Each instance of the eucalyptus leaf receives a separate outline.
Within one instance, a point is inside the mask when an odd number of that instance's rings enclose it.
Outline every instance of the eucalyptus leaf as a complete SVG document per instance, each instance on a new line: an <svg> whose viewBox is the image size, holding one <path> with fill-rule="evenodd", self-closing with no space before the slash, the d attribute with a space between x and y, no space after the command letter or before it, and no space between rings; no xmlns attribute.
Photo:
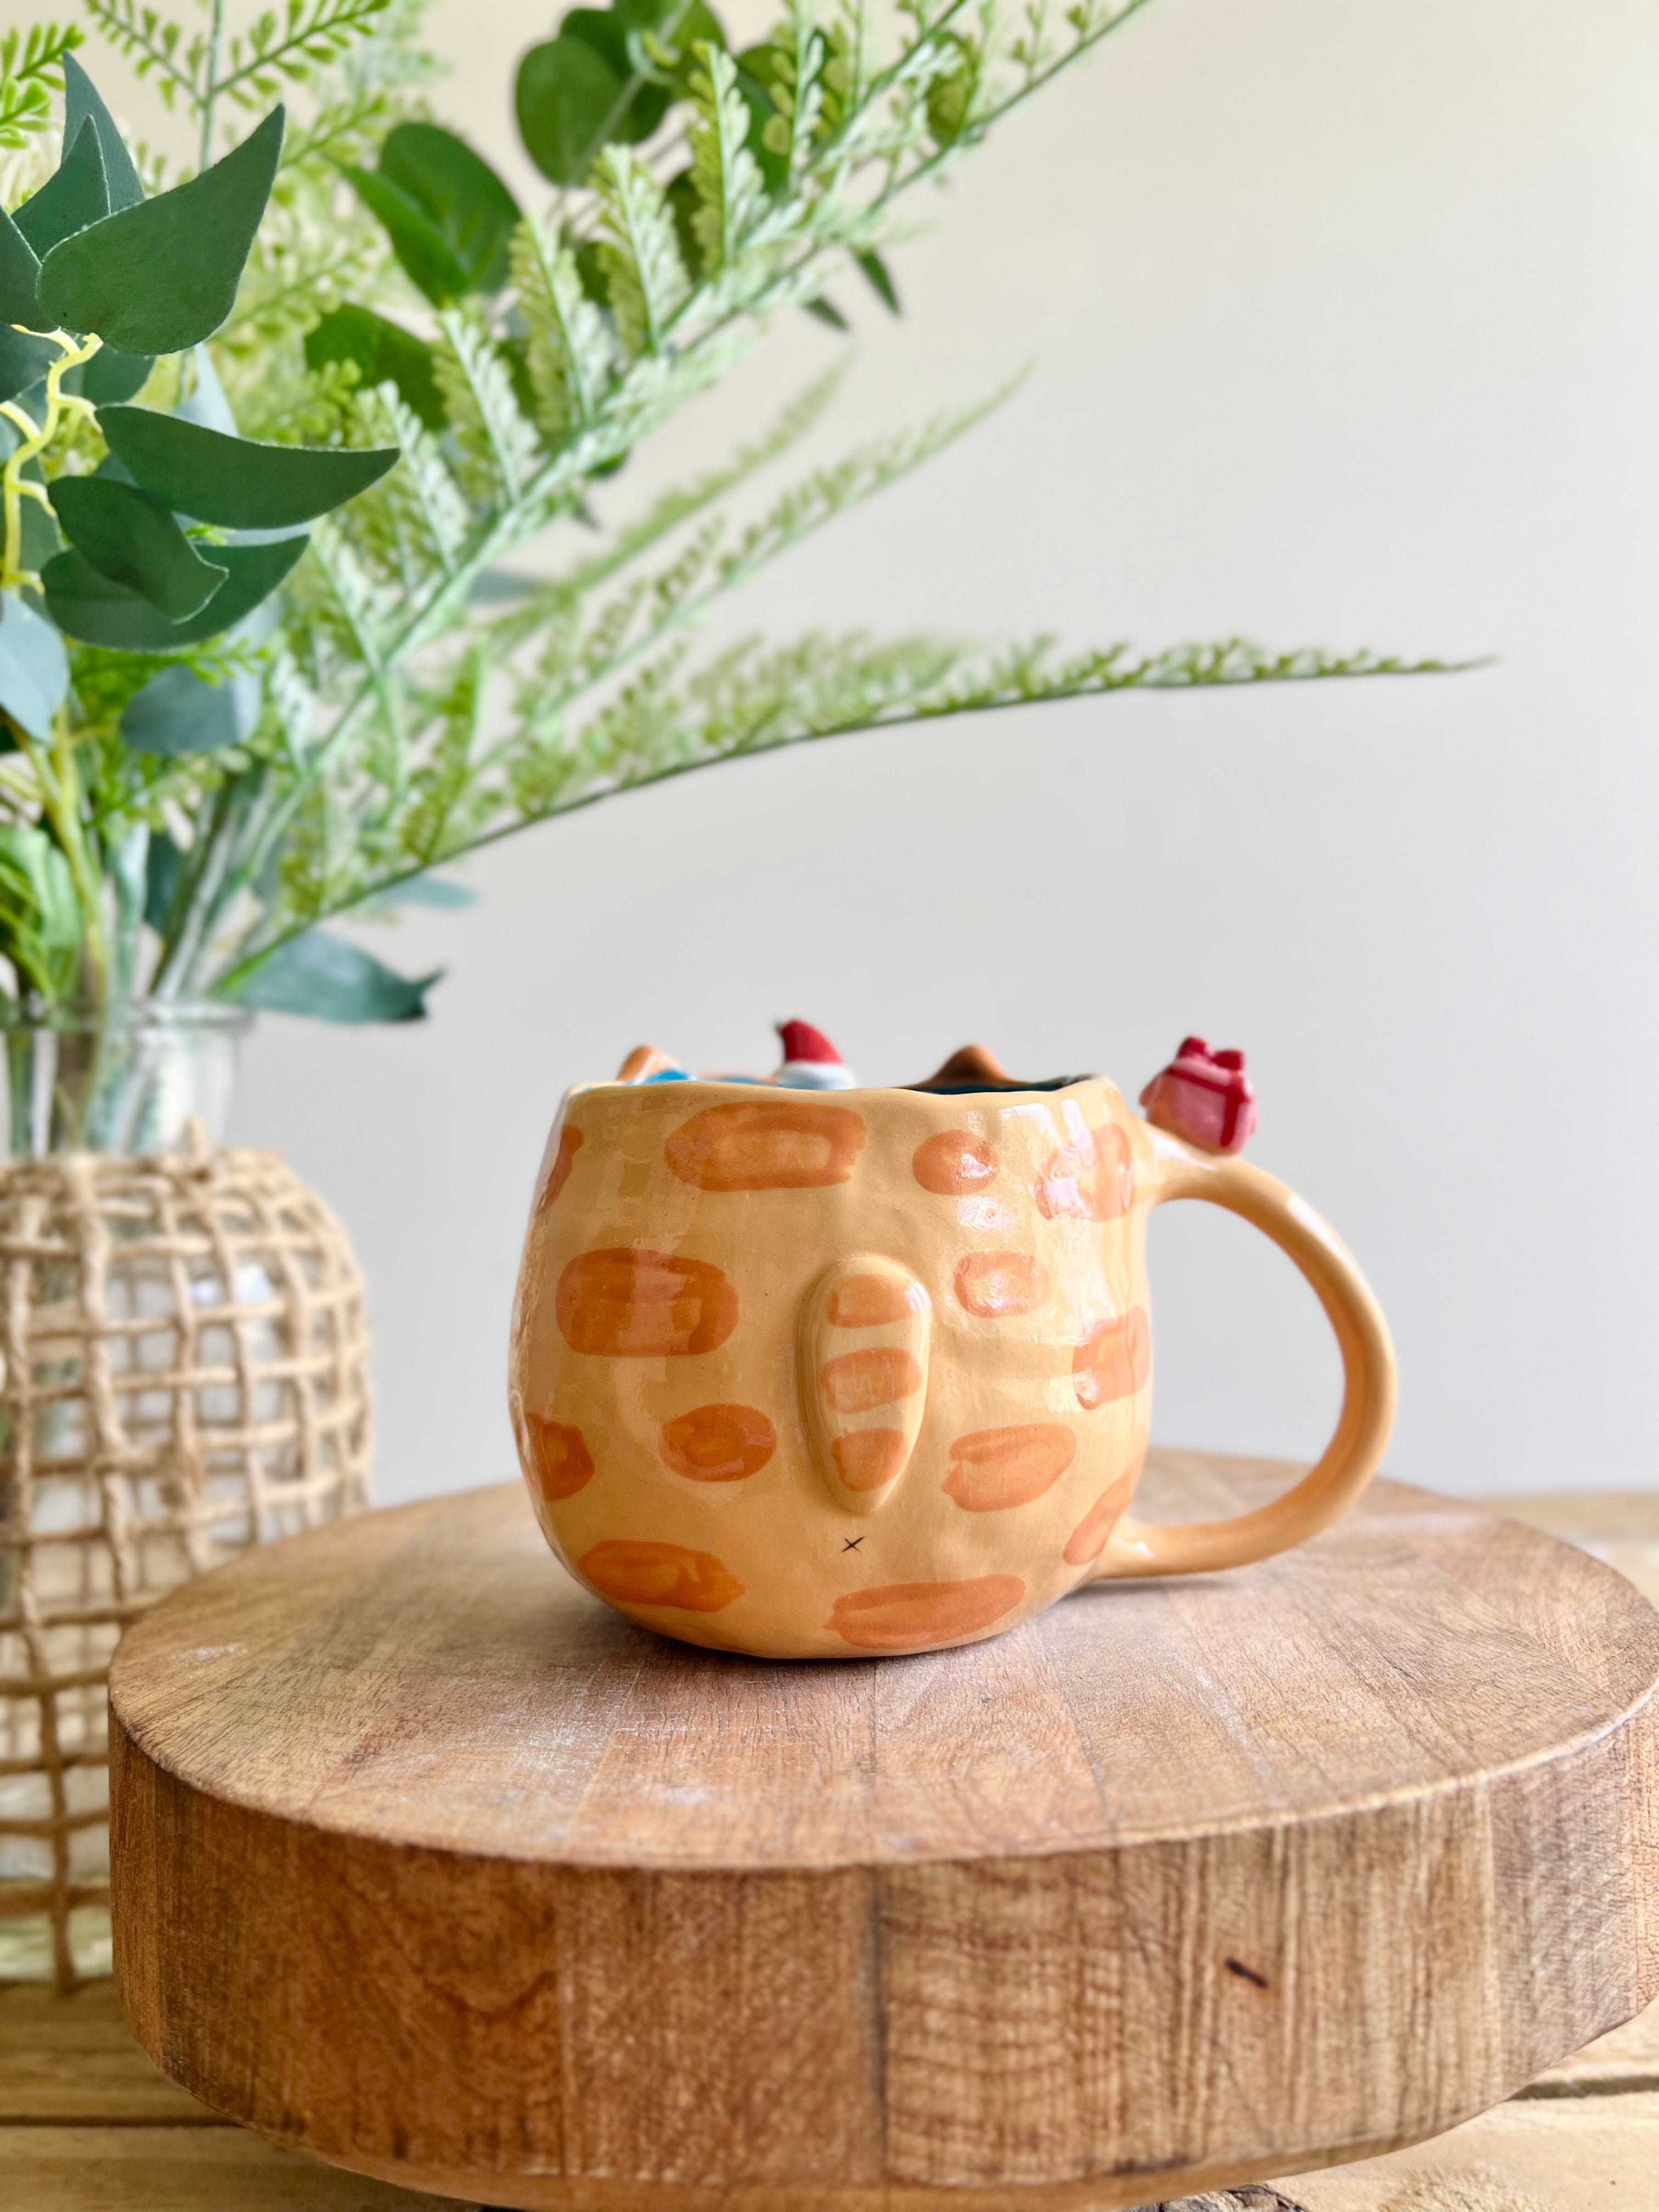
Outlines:
<svg viewBox="0 0 1659 2212"><path fill-rule="evenodd" d="M622 109L605 134L607 142L639 143L658 128L672 101L674 90L636 44L630 45L629 28L619 14L609 9L579 8L568 11L559 26L559 37L579 40L588 46L615 71L623 99Z"/></svg>
<svg viewBox="0 0 1659 2212"><path fill-rule="evenodd" d="M580 185L607 140L609 125L623 109L624 79L588 42L562 34L530 48L520 63L515 88L515 111L522 143L534 164L550 182L565 185Z"/></svg>
<svg viewBox="0 0 1659 2212"><path fill-rule="evenodd" d="M123 740L138 752L171 757L211 753L243 740L250 733L258 708L258 679L232 677L219 684L210 684L182 662L163 669L131 697L123 713L120 726Z"/></svg>
<svg viewBox="0 0 1659 2212"><path fill-rule="evenodd" d="M93 332L130 353L178 352L207 339L227 318L275 176L283 137L284 111L278 106L240 145L198 177L141 204L126 207L53 246L42 263L40 282L40 310L54 326Z"/></svg>
<svg viewBox="0 0 1659 2212"><path fill-rule="evenodd" d="M357 367L365 387L392 382L411 410L430 430L442 430L447 419L434 373L431 347L398 325L359 305L346 303L330 310L304 340L307 366L314 371L331 362L351 362Z"/></svg>
<svg viewBox="0 0 1659 2212"><path fill-rule="evenodd" d="M172 917L172 910L184 870L185 856L165 830L158 828L152 830L148 853L144 908L144 921L159 934L164 933Z"/></svg>
<svg viewBox="0 0 1659 2212"><path fill-rule="evenodd" d="M52 503L66 538L100 574L142 596L173 623L199 612L227 579L227 568L203 556L166 508L138 489L95 477L60 477L51 488Z"/></svg>
<svg viewBox="0 0 1659 2212"><path fill-rule="evenodd" d="M29 497L21 504L21 566L24 571L38 574L64 545L52 509ZM28 465L24 472L27 479L42 482L38 462Z"/></svg>
<svg viewBox="0 0 1659 2212"><path fill-rule="evenodd" d="M96 125L88 119L71 143L66 132L64 157L56 173L16 210L15 219L19 231L41 261L57 244L109 216L110 201Z"/></svg>
<svg viewBox="0 0 1659 2212"><path fill-rule="evenodd" d="M428 123L404 123L388 134L374 172L349 167L345 173L362 198L380 221L404 271L434 304L446 305L470 292L497 292L507 283L508 244L521 216L515 199L491 167L456 135Z"/></svg>
<svg viewBox="0 0 1659 2212"><path fill-rule="evenodd" d="M857 254L854 258L859 269L883 303L893 315L899 316L902 311L895 284L884 260L877 252L872 251Z"/></svg>
<svg viewBox="0 0 1659 2212"><path fill-rule="evenodd" d="M40 261L10 215L0 209L0 324L39 327L41 319L38 299Z"/></svg>
<svg viewBox="0 0 1659 2212"><path fill-rule="evenodd" d="M44 744L51 739L54 716L67 694L69 676L68 659L59 632L14 591L0 593L0 708L34 739Z"/></svg>
<svg viewBox="0 0 1659 2212"><path fill-rule="evenodd" d="M478 894L469 886L431 874L422 874L390 885L380 896L380 903L392 907L410 905L445 910L461 910L476 904Z"/></svg>
<svg viewBox="0 0 1659 2212"><path fill-rule="evenodd" d="M168 652L204 641L239 623L276 589L302 554L309 539L301 534L263 544L215 546L216 562L227 568L227 580L200 613L178 623L168 623L145 599L100 574L73 548L52 561L41 574L48 610L59 628L76 639L115 650L144 653Z"/></svg>
<svg viewBox="0 0 1659 2212"><path fill-rule="evenodd" d="M34 336L0 324L0 402L14 399L41 380L53 363L62 357L62 349L46 337Z"/></svg>
<svg viewBox="0 0 1659 2212"><path fill-rule="evenodd" d="M64 143L75 144L83 123L88 120L94 125L106 176L110 209L116 211L143 201L144 194L137 172L121 135L84 69L70 52L62 60L65 94Z"/></svg>
<svg viewBox="0 0 1659 2212"><path fill-rule="evenodd" d="M348 167L343 173L363 203L382 224L399 264L415 285L433 304L442 305L460 298L466 289L466 270L441 229L418 203L376 171Z"/></svg>
<svg viewBox="0 0 1659 2212"><path fill-rule="evenodd" d="M846 318L828 297L821 295L805 303L805 312L829 327L841 333L846 333L850 327Z"/></svg>
<svg viewBox="0 0 1659 2212"><path fill-rule="evenodd" d="M255 967L237 994L242 1005L352 1024L417 1020L425 1018L424 994L440 979L441 970L415 980L403 977L353 943L313 928L278 947Z"/></svg>
<svg viewBox="0 0 1659 2212"><path fill-rule="evenodd" d="M106 346L88 362L70 371L64 380L64 389L75 391L99 406L131 399L143 387L154 365L154 356L130 353L118 348Z"/></svg>
<svg viewBox="0 0 1659 2212"><path fill-rule="evenodd" d="M507 248L522 214L512 193L488 162L455 134L428 122L405 122L396 126L382 144L378 172L418 204L439 227L468 274L468 289L495 292L507 281Z"/></svg>
<svg viewBox="0 0 1659 2212"><path fill-rule="evenodd" d="M397 447L367 450L286 447L237 438L158 410L121 405L102 409L99 423L111 452L141 487L191 520L239 530L278 530L311 520L352 499L382 477L399 458Z"/></svg>

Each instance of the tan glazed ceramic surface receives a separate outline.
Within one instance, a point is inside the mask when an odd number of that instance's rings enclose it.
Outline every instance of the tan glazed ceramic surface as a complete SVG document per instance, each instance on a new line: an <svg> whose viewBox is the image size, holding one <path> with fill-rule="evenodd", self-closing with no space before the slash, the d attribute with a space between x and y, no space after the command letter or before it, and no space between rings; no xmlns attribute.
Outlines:
<svg viewBox="0 0 1659 2212"><path fill-rule="evenodd" d="M1090 1077L1052 1089L786 1091L728 1081L631 1081L578 1088L566 1098L538 1178L513 1317L509 1401L525 1476L546 1540L575 1577L631 1619L694 1644L769 1656L865 1656L958 1645L1010 1629L1091 1578L1214 1570L1263 1558L1311 1537L1352 1504L1377 1465L1393 1417L1394 1370L1385 1322L1348 1254L1311 1208L1253 1165L1201 1152L1134 1115L1110 1082ZM1176 1197L1203 1197L1251 1220L1288 1253L1319 1295L1343 1352L1345 1403L1330 1448L1303 1481L1270 1507L1225 1522L1157 1528L1127 1516L1148 1442L1152 1360L1144 1237L1152 1207Z"/></svg>

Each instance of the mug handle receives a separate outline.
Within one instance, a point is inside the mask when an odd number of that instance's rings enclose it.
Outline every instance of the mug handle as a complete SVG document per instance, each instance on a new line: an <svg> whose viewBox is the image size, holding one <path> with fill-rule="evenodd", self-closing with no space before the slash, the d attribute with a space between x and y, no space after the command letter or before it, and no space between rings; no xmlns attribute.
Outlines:
<svg viewBox="0 0 1659 2212"><path fill-rule="evenodd" d="M1204 1153L1161 1129L1152 1128L1158 1176L1151 1194L1152 1205L1193 1197L1216 1204L1250 1222L1286 1253L1316 1291L1336 1335L1343 1362L1345 1385L1341 1412L1330 1443L1315 1467L1283 1497L1260 1510L1220 1521L1158 1527L1124 1517L1116 1524L1092 1579L1201 1572L1251 1564L1296 1546L1328 1527L1352 1505L1377 1467L1393 1424L1396 1391L1394 1352L1383 1314L1351 1255L1330 1227L1299 1197L1269 1175L1240 1159Z"/></svg>

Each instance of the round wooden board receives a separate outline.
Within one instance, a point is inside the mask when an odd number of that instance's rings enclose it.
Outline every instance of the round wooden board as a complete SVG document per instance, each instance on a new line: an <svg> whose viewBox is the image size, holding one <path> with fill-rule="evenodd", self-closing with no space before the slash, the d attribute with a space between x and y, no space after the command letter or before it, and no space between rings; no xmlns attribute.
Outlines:
<svg viewBox="0 0 1659 2212"><path fill-rule="evenodd" d="M623 1622L562 1576L516 1488L476 1492L349 1522L246 1559L168 1599L130 1633L112 1669L116 1956L130 2018L158 2063L209 2104L301 2151L413 2187L553 2212L1095 2212L1371 2154L1433 2134L1495 2101L1659 1992L1659 1613L1589 1556L1461 1504L1383 1482L1335 1530L1285 1558L1209 1580L1097 1586L1010 1635L937 1656L769 1664L683 1647ZM1237 1509L1285 1485L1285 1468L1164 1454L1152 1501L1166 1519Z"/></svg>

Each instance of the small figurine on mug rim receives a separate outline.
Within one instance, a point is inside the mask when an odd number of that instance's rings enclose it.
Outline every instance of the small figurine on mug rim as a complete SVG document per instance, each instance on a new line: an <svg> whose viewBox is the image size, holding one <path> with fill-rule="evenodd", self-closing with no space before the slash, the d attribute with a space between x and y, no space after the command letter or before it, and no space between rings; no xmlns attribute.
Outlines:
<svg viewBox="0 0 1659 2212"><path fill-rule="evenodd" d="M563 1100L537 1184L513 1316L509 1391L514 1429L532 1502L549 1544L574 1577L632 1620L693 1644L769 1657L854 1657L939 1650L1004 1632L1089 1580L1212 1571L1260 1559L1312 1537L1351 1505L1377 1466L1393 1420L1395 1368L1384 1317L1344 1245L1302 1200L1237 1155L1255 1124L1243 1056L1191 1037L1142 1094L1145 1121L1100 1077L1016 1081L981 1047L965 1047L923 1084L860 1088L823 1033L796 1021L780 1026L785 1059L773 1077L694 1076L652 1047L631 1054L616 1082L578 1087ZM1153 1206L1187 1196L1206 1199L1248 1218L1288 1253L1322 1298L1344 1357L1344 1407L1329 1448L1309 1474L1267 1508L1221 1522L1164 1528L1128 1514L1146 1449L1152 1370L1144 1233Z"/></svg>

